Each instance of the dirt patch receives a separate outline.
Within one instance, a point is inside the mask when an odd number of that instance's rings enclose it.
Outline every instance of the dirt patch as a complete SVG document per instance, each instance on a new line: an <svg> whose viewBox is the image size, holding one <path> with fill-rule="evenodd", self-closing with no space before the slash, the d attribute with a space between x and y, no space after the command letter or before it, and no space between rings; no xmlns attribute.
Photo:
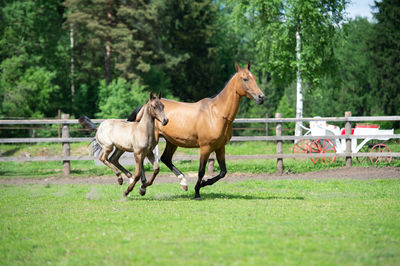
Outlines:
<svg viewBox="0 0 400 266"><path fill-rule="evenodd" d="M356 179L360 180L377 179L391 179L400 178L400 167L386 167L382 168L370 167L366 168L360 167L356 167L348 168L344 167L338 169L304 173L302 174L291 174L287 173L282 175L272 174L231 173L228 173L226 177L222 180L225 182L235 182L250 179L259 180L299 179L305 180L314 179ZM53 177L42 179L28 179L22 178L4 179L0 179L0 184L18 185L27 184L117 184L117 178L114 176L104 176L100 177L92 176L86 177ZM154 183L178 183L178 179L172 174L160 174ZM197 179L197 173L189 173L185 175L190 183L195 183ZM128 184L127 179L124 179L124 183ZM204 179L208 179L209 175L206 175Z"/></svg>

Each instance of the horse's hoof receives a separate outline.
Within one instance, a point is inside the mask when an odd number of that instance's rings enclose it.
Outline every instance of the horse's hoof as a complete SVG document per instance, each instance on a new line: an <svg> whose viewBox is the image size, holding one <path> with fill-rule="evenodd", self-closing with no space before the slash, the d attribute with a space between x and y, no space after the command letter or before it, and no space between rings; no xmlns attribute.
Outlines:
<svg viewBox="0 0 400 266"><path fill-rule="evenodd" d="M126 198L128 194L128 192L126 191L123 192L123 197L125 197Z"/></svg>
<svg viewBox="0 0 400 266"><path fill-rule="evenodd" d="M199 196L197 197L192 198L195 200L201 201L203 199Z"/></svg>
<svg viewBox="0 0 400 266"><path fill-rule="evenodd" d="M142 189L142 187L140 187L139 190L140 195L143 196L146 194L146 189Z"/></svg>
<svg viewBox="0 0 400 266"><path fill-rule="evenodd" d="M123 178L118 178L118 182L120 186L121 185L123 184Z"/></svg>
<svg viewBox="0 0 400 266"><path fill-rule="evenodd" d="M185 191L188 191L188 186L186 185L180 185L181 189Z"/></svg>

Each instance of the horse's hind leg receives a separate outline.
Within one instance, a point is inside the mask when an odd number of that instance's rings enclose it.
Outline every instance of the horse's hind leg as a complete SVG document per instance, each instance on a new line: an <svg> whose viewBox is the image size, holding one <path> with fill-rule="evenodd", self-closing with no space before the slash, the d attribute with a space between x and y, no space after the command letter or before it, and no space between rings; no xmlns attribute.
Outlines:
<svg viewBox="0 0 400 266"><path fill-rule="evenodd" d="M201 187L202 187L214 184L216 182L220 179L224 177L226 174L227 173L225 161L225 146L215 151L216 153L217 160L221 170L220 169L220 173L216 176L212 178L205 181L203 180L201 183Z"/></svg>
<svg viewBox="0 0 400 266"><path fill-rule="evenodd" d="M164 151L161 157L161 161L177 176L180 181L180 185L182 189L186 191L188 190L187 181L185 177L181 171L177 168L176 168L172 162L172 158L177 148L177 146L167 141L166 142L166 146Z"/></svg>
<svg viewBox="0 0 400 266"><path fill-rule="evenodd" d="M116 148L114 152L111 156L109 160L112 164L114 164L117 168L123 172L130 181L131 182L133 182L132 173L130 172L122 166L119 162L120 157L121 157L124 152L124 151L121 150Z"/></svg>
<svg viewBox="0 0 400 266"><path fill-rule="evenodd" d="M99 159L107 166L111 169L112 169L115 174L117 175L118 179L118 183L122 186L123 180L121 176L121 172L108 160L108 155L112 152L113 148L114 147L107 147L105 148L104 148L102 153Z"/></svg>

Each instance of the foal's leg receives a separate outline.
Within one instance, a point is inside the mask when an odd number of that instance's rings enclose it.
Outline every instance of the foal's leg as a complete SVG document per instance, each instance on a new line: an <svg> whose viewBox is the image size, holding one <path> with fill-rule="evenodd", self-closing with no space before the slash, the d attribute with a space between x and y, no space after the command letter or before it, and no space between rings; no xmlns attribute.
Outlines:
<svg viewBox="0 0 400 266"><path fill-rule="evenodd" d="M202 187L201 182L202 184L202 178L204 177L206 165L209 157L212 151L209 147L200 147L200 164L198 174L198 179L195 186L195 198L193 199L199 200L201 199L200 194L200 188Z"/></svg>
<svg viewBox="0 0 400 266"><path fill-rule="evenodd" d="M133 189L135 185L141 176L144 171L143 166L143 164L144 156L135 154L134 153L136 165L134 176L134 179L132 183L128 186L127 190L125 191L123 195L126 197Z"/></svg>
<svg viewBox="0 0 400 266"><path fill-rule="evenodd" d="M139 189L139 194L143 196L146 194L146 185L147 181L146 179L145 172L143 164L144 162L144 157L143 159L141 169L142 167L142 169L140 177L142 184L140 188Z"/></svg>
<svg viewBox="0 0 400 266"><path fill-rule="evenodd" d="M115 167L108 159L108 155L112 152L113 148L112 146L110 147L103 147L103 151L99 159L107 166L112 169L115 174L116 174L118 178L118 182L121 186L123 182L123 180L121 176L121 172L117 169Z"/></svg>
<svg viewBox="0 0 400 266"><path fill-rule="evenodd" d="M225 161L225 146L222 147L222 148L215 150L218 163L220 167L220 173L216 176L212 178L207 180L203 180L201 183L201 187L202 187L214 184L216 182L220 179L224 177L226 174L227 173Z"/></svg>
<svg viewBox="0 0 400 266"><path fill-rule="evenodd" d="M157 160L156 160L154 155L152 151L151 150L147 156L147 157L149 160L153 165L153 174L149 181L148 181L144 187L145 190L147 187L152 185L156 176L158 175L159 171L159 166Z"/></svg>
<svg viewBox="0 0 400 266"><path fill-rule="evenodd" d="M132 174L119 163L119 160L122 155L125 152L121 150L116 148L114 152L111 156L109 160L113 164L120 170L125 174L130 181L130 183L133 182Z"/></svg>
<svg viewBox="0 0 400 266"><path fill-rule="evenodd" d="M177 148L177 146L167 141L166 142L166 146L164 151L161 157L161 161L177 176L180 181L180 185L182 189L186 191L188 190L187 181L183 173L177 168L176 168L172 162L172 158Z"/></svg>

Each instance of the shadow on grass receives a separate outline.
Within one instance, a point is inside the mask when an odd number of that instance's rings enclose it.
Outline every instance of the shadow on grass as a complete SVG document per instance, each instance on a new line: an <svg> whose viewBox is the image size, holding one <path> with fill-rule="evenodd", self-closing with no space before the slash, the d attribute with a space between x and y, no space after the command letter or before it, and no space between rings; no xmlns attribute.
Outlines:
<svg viewBox="0 0 400 266"><path fill-rule="evenodd" d="M2 156L6 157L9 156L15 155L15 153L16 153L20 150L22 149L20 147L16 147L18 148L15 148L8 150L3 153L2 152Z"/></svg>
<svg viewBox="0 0 400 266"><path fill-rule="evenodd" d="M227 199L232 199L255 200L305 200L305 198L301 196L286 196L266 195L264 196L260 195L254 196L256 195L245 195L226 193L202 193L202 201L208 200ZM153 196L149 197L145 196L144 197L134 196L129 196L125 200L134 201L138 200L155 201L166 201L187 200L194 200L194 192L189 194L180 195L162 194L157 194Z"/></svg>

